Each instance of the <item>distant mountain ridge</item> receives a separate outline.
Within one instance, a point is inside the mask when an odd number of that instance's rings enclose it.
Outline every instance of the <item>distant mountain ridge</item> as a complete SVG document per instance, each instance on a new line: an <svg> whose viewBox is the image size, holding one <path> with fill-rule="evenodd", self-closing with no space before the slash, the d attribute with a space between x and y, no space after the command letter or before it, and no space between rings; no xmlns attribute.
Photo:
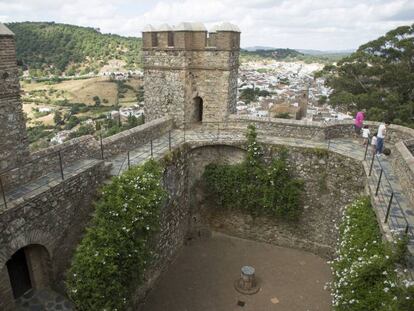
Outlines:
<svg viewBox="0 0 414 311"><path fill-rule="evenodd" d="M337 54L345 55L349 55L357 50L354 49L336 50L324 50L304 49L291 49L303 54L319 56ZM283 48L278 48L266 46L254 46L250 47L247 47L242 49L251 52L255 52L260 50L264 51L277 50L286 50Z"/></svg>
<svg viewBox="0 0 414 311"><path fill-rule="evenodd" d="M16 47L18 62L22 65L24 69L29 69L32 76L41 76L53 74L58 75L64 73L71 75L78 73L82 74L86 74L90 72L97 72L112 60L116 60L122 63L125 69L135 69L141 66L140 54L141 50L141 38L127 37L111 34L101 34L98 29L51 22L21 22L5 24L9 29L15 33Z"/></svg>

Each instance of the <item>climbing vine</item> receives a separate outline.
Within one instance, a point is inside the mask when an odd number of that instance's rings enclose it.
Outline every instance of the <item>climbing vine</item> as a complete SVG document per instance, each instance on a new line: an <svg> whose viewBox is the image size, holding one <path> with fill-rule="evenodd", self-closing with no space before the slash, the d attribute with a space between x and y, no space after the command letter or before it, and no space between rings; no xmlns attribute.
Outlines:
<svg viewBox="0 0 414 311"><path fill-rule="evenodd" d="M286 220L297 220L301 214L302 208L302 201L303 181L294 177L287 164L287 152L285 149L280 152L278 157L273 159L269 165L265 163L263 157L263 149L257 141L257 135L255 126L249 125L247 135L247 155L246 159L243 163L231 165L214 163L207 165L203 176L209 193L214 200L215 204L220 208L245 210L253 215L265 215L274 216Z"/></svg>
<svg viewBox="0 0 414 311"><path fill-rule="evenodd" d="M150 240L159 227L160 208L167 194L160 183L162 175L161 165L151 159L143 165L131 168L121 176L114 178L112 182L103 188L102 196L96 205L96 211L91 225L76 251L71 267L68 273L67 284L69 294L76 303L78 310L125 310L133 288L142 281L145 270L153 257Z"/></svg>

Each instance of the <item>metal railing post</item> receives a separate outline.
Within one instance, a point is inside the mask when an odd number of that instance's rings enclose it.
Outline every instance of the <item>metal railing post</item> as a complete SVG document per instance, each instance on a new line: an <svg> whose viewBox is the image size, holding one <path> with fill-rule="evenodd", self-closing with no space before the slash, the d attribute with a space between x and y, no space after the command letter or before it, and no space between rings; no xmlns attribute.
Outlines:
<svg viewBox="0 0 414 311"><path fill-rule="evenodd" d="M220 122L218 122L217 131L217 142L219 140L220 136Z"/></svg>
<svg viewBox="0 0 414 311"><path fill-rule="evenodd" d="M383 172L383 170L381 167L380 175L378 181L376 190L375 195L376 197L378 194L379 189L382 176Z"/></svg>
<svg viewBox="0 0 414 311"><path fill-rule="evenodd" d="M130 151L128 151L127 154L127 160L128 170L130 167Z"/></svg>
<svg viewBox="0 0 414 311"><path fill-rule="evenodd" d="M184 132L183 130L184 138L184 143L186 140L186 123L184 123Z"/></svg>
<svg viewBox="0 0 414 311"><path fill-rule="evenodd" d="M102 133L100 133L100 142L101 156L102 161L104 158L103 142L102 137Z"/></svg>
<svg viewBox="0 0 414 311"><path fill-rule="evenodd" d="M366 145L364 157L364 160L366 160L366 158L368 150L369 144L369 139Z"/></svg>
<svg viewBox="0 0 414 311"><path fill-rule="evenodd" d="M405 234L407 235L409 231L409 224L407 223L405 230Z"/></svg>
<svg viewBox="0 0 414 311"><path fill-rule="evenodd" d="M62 160L61 151L58 151L59 161L60 167L60 171L62 180L64 180L63 165Z"/></svg>
<svg viewBox="0 0 414 311"><path fill-rule="evenodd" d="M153 158L153 142L151 139L150 143L151 151L151 158Z"/></svg>
<svg viewBox="0 0 414 311"><path fill-rule="evenodd" d="M7 208L7 201L6 199L5 192L1 176L0 177L0 183L1 191L5 207L6 210Z"/></svg>
<svg viewBox="0 0 414 311"><path fill-rule="evenodd" d="M369 172L369 176L371 176L373 165L375 158L375 153L373 153L372 159Z"/></svg>
<svg viewBox="0 0 414 311"><path fill-rule="evenodd" d="M169 130L169 138L168 136L169 140L169 150L170 152L172 148L171 144L172 146L171 141L171 130Z"/></svg>
<svg viewBox="0 0 414 311"><path fill-rule="evenodd" d="M391 195L388 205L386 214L385 218L384 223L387 223L390 211L391 205L392 205L392 201L394 196L394 192L392 192Z"/></svg>

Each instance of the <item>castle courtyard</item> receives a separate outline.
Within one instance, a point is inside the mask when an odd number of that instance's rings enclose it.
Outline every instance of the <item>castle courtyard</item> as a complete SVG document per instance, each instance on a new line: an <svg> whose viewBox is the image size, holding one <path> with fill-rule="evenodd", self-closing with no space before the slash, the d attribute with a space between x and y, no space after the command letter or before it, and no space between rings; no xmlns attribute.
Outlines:
<svg viewBox="0 0 414 311"><path fill-rule="evenodd" d="M324 290L324 286L331 278L330 269L325 260L309 252L241 239L214 232L211 238L194 241L183 247L174 261L157 282L140 311L182 311L186 310L209 311L225 311L240 310L257 311L278 310L282 311L311 310L331 310L330 291ZM234 289L234 282L240 275L240 268L245 265L254 266L260 289L258 293L251 295L242 295Z"/></svg>

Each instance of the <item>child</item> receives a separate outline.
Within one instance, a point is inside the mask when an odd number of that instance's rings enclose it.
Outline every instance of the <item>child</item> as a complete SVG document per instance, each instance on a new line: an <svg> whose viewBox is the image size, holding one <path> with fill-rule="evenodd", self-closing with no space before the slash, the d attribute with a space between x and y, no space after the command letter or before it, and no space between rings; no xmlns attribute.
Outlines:
<svg viewBox="0 0 414 311"><path fill-rule="evenodd" d="M363 144L364 146L368 144L370 134L370 130L368 125L365 125L362 130Z"/></svg>
<svg viewBox="0 0 414 311"><path fill-rule="evenodd" d="M376 152L377 138L377 132L375 133L374 134L371 140L372 152L374 153Z"/></svg>

